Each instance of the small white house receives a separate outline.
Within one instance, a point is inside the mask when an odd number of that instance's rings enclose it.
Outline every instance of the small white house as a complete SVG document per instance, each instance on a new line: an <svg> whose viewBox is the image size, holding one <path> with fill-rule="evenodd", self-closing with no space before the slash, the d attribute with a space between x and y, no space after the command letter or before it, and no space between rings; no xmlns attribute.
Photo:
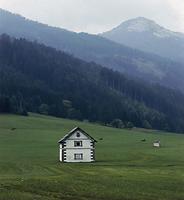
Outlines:
<svg viewBox="0 0 184 200"><path fill-rule="evenodd" d="M155 147L159 148L161 145L160 141L156 141L153 143L153 147Z"/></svg>
<svg viewBox="0 0 184 200"><path fill-rule="evenodd" d="M98 142L83 130L78 127L77 127L72 130L59 141L59 160L62 162L94 162L95 160L95 142Z"/></svg>

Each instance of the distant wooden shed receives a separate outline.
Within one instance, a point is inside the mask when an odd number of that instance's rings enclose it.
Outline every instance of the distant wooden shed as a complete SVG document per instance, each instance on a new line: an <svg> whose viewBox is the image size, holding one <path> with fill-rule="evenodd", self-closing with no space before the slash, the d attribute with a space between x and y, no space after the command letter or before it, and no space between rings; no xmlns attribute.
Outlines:
<svg viewBox="0 0 184 200"><path fill-rule="evenodd" d="M154 141L153 146L153 147L157 147L157 148L161 147L161 143L158 139L158 141Z"/></svg>

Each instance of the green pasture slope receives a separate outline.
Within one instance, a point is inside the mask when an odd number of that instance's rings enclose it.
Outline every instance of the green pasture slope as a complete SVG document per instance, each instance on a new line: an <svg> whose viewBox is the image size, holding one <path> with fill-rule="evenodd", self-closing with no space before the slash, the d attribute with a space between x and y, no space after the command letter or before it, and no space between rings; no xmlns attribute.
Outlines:
<svg viewBox="0 0 184 200"><path fill-rule="evenodd" d="M0 200L184 200L184 135L173 134L157 132L146 132L139 130L123 130L110 128L92 124L31 114L29 117L16 116L10 115L0 115ZM97 163L88 164L62 164L58 162L58 146L57 142L64 134L75 126L79 126L85 130L98 140L104 138L97 143L96 150ZM160 139L163 146L159 149L152 148L152 142L156 139ZM146 139L146 142L141 142L142 139ZM10 129L17 128L14 130Z"/></svg>

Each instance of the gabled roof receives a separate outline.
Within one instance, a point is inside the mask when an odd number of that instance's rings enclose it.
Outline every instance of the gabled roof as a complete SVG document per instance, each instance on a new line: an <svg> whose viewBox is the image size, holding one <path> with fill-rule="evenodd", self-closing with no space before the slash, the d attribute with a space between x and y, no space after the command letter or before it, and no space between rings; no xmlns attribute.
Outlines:
<svg viewBox="0 0 184 200"><path fill-rule="evenodd" d="M158 140L156 141L153 142L155 143L160 143L160 141Z"/></svg>
<svg viewBox="0 0 184 200"><path fill-rule="evenodd" d="M81 132L90 139L94 142L98 142L96 140L83 130L81 129L82 128L76 127L73 129L60 140L59 139L58 143L62 143L70 137L74 132L79 131Z"/></svg>

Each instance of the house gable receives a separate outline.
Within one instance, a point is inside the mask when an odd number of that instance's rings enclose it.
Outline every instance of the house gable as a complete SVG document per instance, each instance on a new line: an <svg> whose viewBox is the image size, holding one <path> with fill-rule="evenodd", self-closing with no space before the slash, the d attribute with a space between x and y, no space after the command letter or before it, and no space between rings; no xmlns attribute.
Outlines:
<svg viewBox="0 0 184 200"><path fill-rule="evenodd" d="M88 139L92 141L93 142L97 142L97 141L84 131L80 128L78 127L77 127L73 129L66 135L60 140L59 140L58 144L59 143L61 144L67 140L74 139L72 140L77 139L84 140Z"/></svg>
<svg viewBox="0 0 184 200"><path fill-rule="evenodd" d="M84 140L88 139L92 139L88 137L81 131L77 130L72 133L74 134L69 135L71 136L66 139L71 139L74 140L72 139L77 140L79 139L82 140L84 139Z"/></svg>

